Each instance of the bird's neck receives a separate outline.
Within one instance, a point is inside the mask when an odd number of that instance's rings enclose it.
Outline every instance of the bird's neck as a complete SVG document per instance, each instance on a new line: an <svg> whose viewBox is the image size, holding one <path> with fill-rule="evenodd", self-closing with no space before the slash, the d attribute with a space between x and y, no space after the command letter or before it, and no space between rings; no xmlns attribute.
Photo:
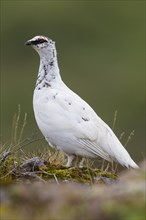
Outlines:
<svg viewBox="0 0 146 220"><path fill-rule="evenodd" d="M53 83L61 81L61 77L59 72L58 61L57 63L57 58L56 54L53 54L52 57L46 56L40 56L40 63L38 75L36 83L36 87L35 89L39 90L45 87L51 87Z"/></svg>

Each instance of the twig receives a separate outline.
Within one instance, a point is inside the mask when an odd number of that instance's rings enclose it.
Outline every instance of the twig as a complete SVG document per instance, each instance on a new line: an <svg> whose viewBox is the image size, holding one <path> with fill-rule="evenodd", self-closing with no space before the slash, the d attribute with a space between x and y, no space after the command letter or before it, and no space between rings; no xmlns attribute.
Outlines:
<svg viewBox="0 0 146 220"><path fill-rule="evenodd" d="M101 171L103 171L104 170L105 160L104 158L102 161Z"/></svg>
<svg viewBox="0 0 146 220"><path fill-rule="evenodd" d="M129 142L131 139L131 138L134 134L134 129L129 135L127 140L124 146L126 147Z"/></svg>
<svg viewBox="0 0 146 220"><path fill-rule="evenodd" d="M112 167L111 165L112 171L112 172L116 173L117 171L118 166L117 163L116 164L113 160L112 163Z"/></svg>
<svg viewBox="0 0 146 220"><path fill-rule="evenodd" d="M37 176L35 172L24 172L19 174L22 176L27 177L35 178L35 179L45 183L47 182L39 176Z"/></svg>
<svg viewBox="0 0 146 220"><path fill-rule="evenodd" d="M120 141L123 137L125 133L126 132L122 132L120 135L119 139Z"/></svg>
<svg viewBox="0 0 146 220"><path fill-rule="evenodd" d="M14 153L18 151L27 145L28 145L34 142L44 139L44 136L43 138L39 138L34 140L32 140L24 144L14 151L11 153ZM19 145L20 145L20 144L19 143Z"/></svg>
<svg viewBox="0 0 146 220"><path fill-rule="evenodd" d="M108 172L110 164L108 161L106 168L105 167L105 172Z"/></svg>
<svg viewBox="0 0 146 220"><path fill-rule="evenodd" d="M0 166L2 164L9 155L11 155L11 152L4 152L3 156L0 160Z"/></svg>
<svg viewBox="0 0 146 220"><path fill-rule="evenodd" d="M20 113L20 103L18 106L18 111L17 116L15 121L14 130L14 143L16 143L17 137L17 133L19 125Z"/></svg>
<svg viewBox="0 0 146 220"><path fill-rule="evenodd" d="M23 131L24 131L24 127L25 127L27 123L26 118L27 120L27 113L25 113L22 127L20 133L19 137L18 142L19 143L22 137Z"/></svg>
<svg viewBox="0 0 146 220"><path fill-rule="evenodd" d="M9 145L12 145L14 141L14 134L15 126L16 116L16 112L13 117L12 125L12 129L11 140L11 144Z"/></svg>
<svg viewBox="0 0 146 220"><path fill-rule="evenodd" d="M59 184L60 184L56 176L56 174L53 174L54 178L59 186Z"/></svg>
<svg viewBox="0 0 146 220"><path fill-rule="evenodd" d="M85 158L86 163L87 167L87 170L89 174L90 178L90 184L92 187L95 181L94 180L94 178L92 172L89 166L89 159L87 158Z"/></svg>
<svg viewBox="0 0 146 220"><path fill-rule="evenodd" d="M117 109L114 114L114 118L112 128L113 132L114 130L117 118Z"/></svg>
<svg viewBox="0 0 146 220"><path fill-rule="evenodd" d="M34 140L33 138L32 140L28 142L29 139L26 139L19 144L18 144L13 147L16 147L23 143L25 144L21 145L18 149L12 151L6 152L0 160L0 165L4 162L6 158L10 156L12 154L17 152L27 145L31 144L32 143L43 139L45 138L39 138Z"/></svg>
<svg viewBox="0 0 146 220"><path fill-rule="evenodd" d="M45 174L51 176L53 176L57 184L60 185L60 184L56 176L56 174L50 174L44 171L36 171L34 172L40 174L38 173L43 174Z"/></svg>

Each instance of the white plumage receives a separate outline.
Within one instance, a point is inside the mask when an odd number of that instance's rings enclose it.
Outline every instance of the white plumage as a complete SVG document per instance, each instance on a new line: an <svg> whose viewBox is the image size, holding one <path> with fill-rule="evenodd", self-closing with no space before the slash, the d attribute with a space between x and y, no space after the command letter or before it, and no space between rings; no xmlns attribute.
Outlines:
<svg viewBox="0 0 146 220"><path fill-rule="evenodd" d="M67 167L71 166L75 156L95 158L99 156L109 161L115 161L119 163L123 166L129 167L138 168L136 164L110 128L94 111L87 103L65 85L61 78L57 60L57 55L55 46L55 42L48 38L43 36L37 36L26 42L26 45L31 45L38 53L40 57L40 64L39 71L33 98L33 104L35 116L38 126L51 147L61 150L68 156L68 160Z"/></svg>

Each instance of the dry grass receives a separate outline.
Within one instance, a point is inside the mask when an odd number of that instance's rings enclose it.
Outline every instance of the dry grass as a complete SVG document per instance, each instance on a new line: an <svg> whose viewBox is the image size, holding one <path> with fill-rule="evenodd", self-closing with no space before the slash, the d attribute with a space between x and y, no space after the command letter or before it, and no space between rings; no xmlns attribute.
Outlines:
<svg viewBox="0 0 146 220"><path fill-rule="evenodd" d="M59 169L64 169L61 164L65 165L66 161L66 157L65 156L62 152L58 151L51 151L50 148L42 150L42 147L36 151L36 149L34 153L23 149L33 143L45 139L43 138L39 138L38 139L36 135L33 135L25 139L22 139L24 130L27 124L27 114L25 113L23 117L22 123L20 123L21 113L20 105L18 105L18 109L17 113L14 114L12 126L12 132L11 141L10 145L3 144L3 146L1 143L0 158L1 179L6 181L4 182L10 182L12 181L7 181L7 177L10 180L12 180L12 176L14 176L14 172L18 174L17 170L21 171L20 167L26 162L29 161L34 158L39 158L39 161L45 161L41 163L49 162L48 163L50 167L50 164L54 166L55 164L57 171L59 165ZM118 170L117 168L117 164L113 162L111 163L108 162L104 160L99 159L98 161L96 158L96 162L95 164L95 160L93 160L85 158L84 165L85 168L86 166L86 174L88 174L90 184L93 185L94 181L92 170L96 169L97 166L101 168L97 171L100 171L100 175L104 174L105 175L107 174L106 173L114 179L117 174ZM115 111L112 128L114 130L116 125L117 117L117 111ZM134 134L133 130L128 137L126 141L125 146L128 144ZM38 171L43 174L47 171L42 169L38 168L37 172ZM29 174L30 175L31 175L37 179L38 173L37 174L33 172ZM58 182L56 174L54 173L55 176L52 178L56 178L56 182L57 180ZM120 137L120 139L123 137L124 133L122 133ZM26 169L24 173L23 171L23 177L25 173L26 175ZM34 161L34 167L36 164L35 163Z"/></svg>

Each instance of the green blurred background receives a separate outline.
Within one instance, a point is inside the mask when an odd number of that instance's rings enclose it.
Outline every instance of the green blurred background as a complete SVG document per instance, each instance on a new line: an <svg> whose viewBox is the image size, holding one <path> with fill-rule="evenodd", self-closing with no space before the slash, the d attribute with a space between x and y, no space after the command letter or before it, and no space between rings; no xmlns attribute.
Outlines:
<svg viewBox="0 0 146 220"><path fill-rule="evenodd" d="M25 41L37 35L45 35L56 41L60 71L63 79L69 87L89 103L95 110L100 117L112 127L112 124L115 110L119 111L115 129L117 136L120 136L121 132L125 132L122 142L125 143L130 131L135 130L135 134L127 147L130 153L136 161L142 160L144 149L144 139L145 135L144 124L144 86L145 71L144 66L145 61L144 38L145 32L144 15L144 1L12 1L1 1L1 126L3 143L11 141L11 128L13 115L17 110L18 103L21 105L21 117L26 112L28 113L27 126L25 130L24 137L28 137L38 130L33 114L32 103L32 97L39 64L39 57L32 49L24 46Z"/></svg>

